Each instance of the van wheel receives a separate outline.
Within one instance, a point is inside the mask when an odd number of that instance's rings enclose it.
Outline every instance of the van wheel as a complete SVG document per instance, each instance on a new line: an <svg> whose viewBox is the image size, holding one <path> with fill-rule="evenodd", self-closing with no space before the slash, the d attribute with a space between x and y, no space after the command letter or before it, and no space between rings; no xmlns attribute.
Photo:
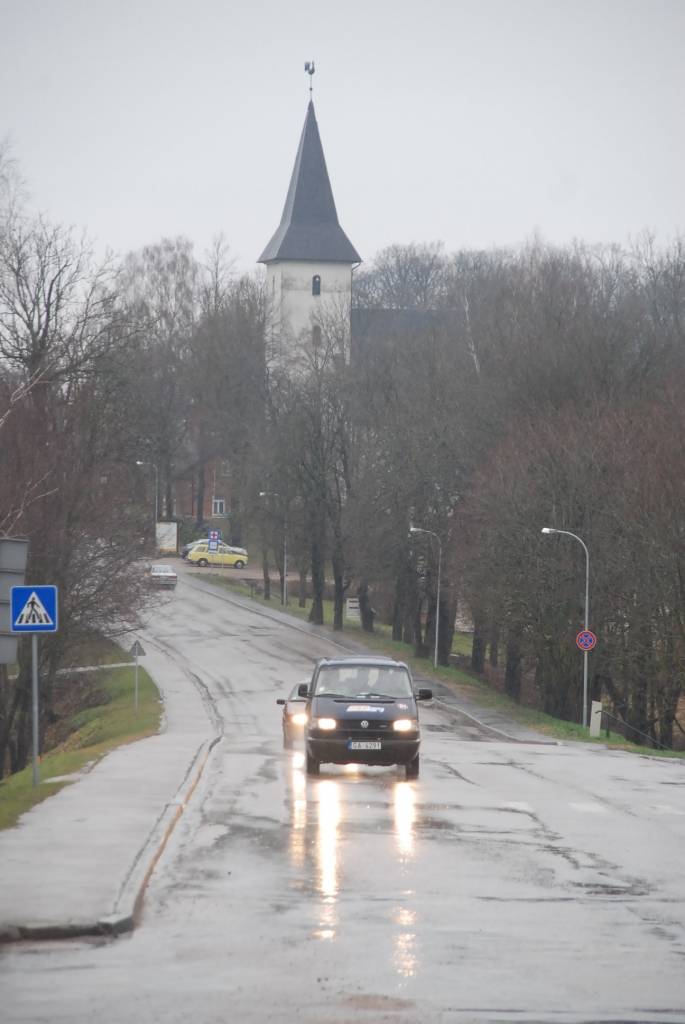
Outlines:
<svg viewBox="0 0 685 1024"><path fill-rule="evenodd" d="M239 560L234 563L236 569L240 569L244 568L245 563L243 561Z"/></svg>
<svg viewBox="0 0 685 1024"><path fill-rule="evenodd" d="M199 567L207 567L209 563L206 559L200 559L197 563Z"/></svg>
<svg viewBox="0 0 685 1024"><path fill-rule="evenodd" d="M316 760L307 752L306 757L306 773L309 775L318 775L320 768L320 763Z"/></svg>
<svg viewBox="0 0 685 1024"><path fill-rule="evenodd" d="M406 764L405 769L405 774L407 779L413 779L419 777L419 767L420 765L418 753L414 759Z"/></svg>

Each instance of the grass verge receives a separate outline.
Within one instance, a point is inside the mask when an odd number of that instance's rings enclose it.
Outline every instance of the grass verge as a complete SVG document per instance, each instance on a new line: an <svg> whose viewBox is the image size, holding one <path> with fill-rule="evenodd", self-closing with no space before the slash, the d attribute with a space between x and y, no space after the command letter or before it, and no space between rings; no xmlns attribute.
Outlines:
<svg viewBox="0 0 685 1024"><path fill-rule="evenodd" d="M70 783L64 777L91 767L112 749L157 733L159 729L162 711L159 692L147 673L139 666L138 675L139 702L137 712L134 706L135 675L133 666L129 668L104 669L97 673L97 703L69 715L65 725L69 734L59 745L40 757L40 784L32 785L32 765L0 781L0 829L12 827L24 812ZM87 653L90 659L82 664L103 664L129 660L120 648L107 643L97 645Z"/></svg>
<svg viewBox="0 0 685 1024"><path fill-rule="evenodd" d="M434 679L451 686L459 693L471 698L480 705L498 710L511 719L552 739L589 743L649 756L685 759L685 752L653 749L628 742L618 734L591 739L583 726L555 718L543 712L519 704L478 677L455 667L438 666L434 668L431 659L415 657L412 646L392 639L390 626L376 623L374 634L365 633L358 622L343 617L344 634L369 648L407 662L415 676L422 676L429 680ZM311 600L302 608L294 602L283 609L277 594L268 602L247 584L213 572L210 580L265 607L273 608L304 621L308 620ZM470 654L471 635L456 632L452 649L455 653ZM326 625L333 622L333 602L324 600L324 618Z"/></svg>

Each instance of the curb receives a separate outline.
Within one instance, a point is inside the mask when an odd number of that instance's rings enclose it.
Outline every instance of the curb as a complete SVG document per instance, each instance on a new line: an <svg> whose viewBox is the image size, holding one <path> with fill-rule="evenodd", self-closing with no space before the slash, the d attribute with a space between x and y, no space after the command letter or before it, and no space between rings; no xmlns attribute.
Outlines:
<svg viewBox="0 0 685 1024"><path fill-rule="evenodd" d="M450 702L439 696L434 696L434 702L441 704L445 709L461 715L473 722L481 729L485 732L492 733L495 738L499 739L503 739L509 742L521 744L560 745L560 741L543 737L539 739L535 737L525 738L514 736L495 726L482 721L475 716L458 705Z"/></svg>
<svg viewBox="0 0 685 1024"><path fill-rule="evenodd" d="M132 930L138 925L142 912L145 893L147 886L173 832L195 791L211 753L223 736L217 734L212 740L204 742L198 749L180 786L178 799L166 805L153 827L145 844L135 857L115 901L113 913L97 920L83 921L71 921L60 924L36 922L32 924L22 924L0 923L0 945L24 941L49 941L91 937L102 937L113 938ZM181 792L190 777L190 781L185 791Z"/></svg>

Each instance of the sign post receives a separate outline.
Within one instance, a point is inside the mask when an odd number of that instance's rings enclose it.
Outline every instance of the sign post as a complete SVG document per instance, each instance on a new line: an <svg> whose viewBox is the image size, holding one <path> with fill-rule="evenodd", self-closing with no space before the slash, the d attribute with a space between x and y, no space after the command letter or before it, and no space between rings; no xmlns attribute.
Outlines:
<svg viewBox="0 0 685 1024"><path fill-rule="evenodd" d="M137 713L139 700L138 675L138 657L142 656L146 653L138 640L136 640L130 649L129 653L133 655L135 660L134 691L134 706Z"/></svg>
<svg viewBox="0 0 685 1024"><path fill-rule="evenodd" d="M583 725L587 727L588 723L587 697L588 663L588 652L594 649L597 642L597 638L595 634L587 628L587 621L586 628L577 633L576 640L576 645L583 653Z"/></svg>
<svg viewBox="0 0 685 1024"><path fill-rule="evenodd" d="M210 529L208 532L208 550L211 552L217 552L221 536L221 532L217 529Z"/></svg>
<svg viewBox="0 0 685 1024"><path fill-rule="evenodd" d="M58 597L57 586L12 586L10 592L11 616L11 629L13 633L32 633L32 776L33 786L40 782L39 765L39 701L38 678L38 633L56 633L58 629Z"/></svg>

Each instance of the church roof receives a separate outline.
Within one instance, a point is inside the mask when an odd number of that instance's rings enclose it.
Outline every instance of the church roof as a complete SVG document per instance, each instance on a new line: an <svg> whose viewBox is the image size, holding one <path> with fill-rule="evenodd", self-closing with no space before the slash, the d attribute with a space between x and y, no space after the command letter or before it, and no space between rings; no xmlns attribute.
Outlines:
<svg viewBox="0 0 685 1024"><path fill-rule="evenodd" d="M264 263L280 260L308 260L326 262L355 263L361 262L361 258L339 224L313 104L310 100L280 224L258 261Z"/></svg>

